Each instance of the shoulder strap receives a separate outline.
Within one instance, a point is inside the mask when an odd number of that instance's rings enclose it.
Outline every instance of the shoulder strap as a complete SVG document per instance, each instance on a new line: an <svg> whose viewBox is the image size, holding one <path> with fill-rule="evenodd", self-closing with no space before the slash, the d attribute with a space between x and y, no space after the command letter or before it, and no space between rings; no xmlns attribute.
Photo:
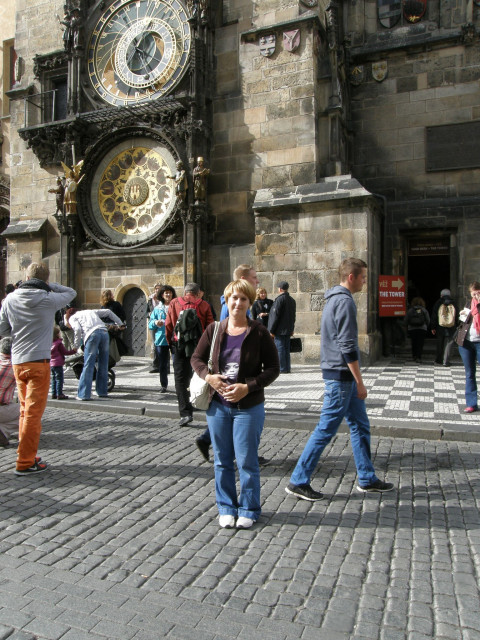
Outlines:
<svg viewBox="0 0 480 640"><path fill-rule="evenodd" d="M210 373L212 371L213 363L213 353L216 340L219 327L219 322L215 320L215 326L212 338L208 363L208 369Z"/></svg>

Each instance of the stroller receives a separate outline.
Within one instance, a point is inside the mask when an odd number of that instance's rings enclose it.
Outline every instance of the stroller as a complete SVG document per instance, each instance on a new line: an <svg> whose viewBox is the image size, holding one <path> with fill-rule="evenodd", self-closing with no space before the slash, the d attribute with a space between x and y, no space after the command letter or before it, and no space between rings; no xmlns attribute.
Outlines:
<svg viewBox="0 0 480 640"><path fill-rule="evenodd" d="M123 341L119 334L120 328L116 325L112 325L106 322L110 340L108 371L108 383L107 388L109 393L114 390L116 378L114 368L122 356L128 354L128 348ZM84 364L84 357L83 352L68 358L68 365L73 371L77 379L79 379L83 370ZM95 367L93 381L96 377L96 365Z"/></svg>

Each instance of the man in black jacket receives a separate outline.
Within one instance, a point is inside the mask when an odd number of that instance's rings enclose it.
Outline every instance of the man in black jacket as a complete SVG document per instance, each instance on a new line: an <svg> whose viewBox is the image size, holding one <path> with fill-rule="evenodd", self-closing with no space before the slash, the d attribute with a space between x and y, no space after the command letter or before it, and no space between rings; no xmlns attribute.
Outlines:
<svg viewBox="0 0 480 640"><path fill-rule="evenodd" d="M278 285L279 296L275 300L269 314L268 329L274 339L279 355L281 373L290 373L291 369L290 354L290 337L293 335L296 316L296 305L295 301L290 295L288 291L290 285L285 281L281 281Z"/></svg>
<svg viewBox="0 0 480 640"><path fill-rule="evenodd" d="M432 310L430 325L431 333L436 336L436 351L435 364L446 366L450 366L450 356L453 344L453 337L458 320L458 309L453 300L449 289L443 289L440 294L440 298L435 304Z"/></svg>

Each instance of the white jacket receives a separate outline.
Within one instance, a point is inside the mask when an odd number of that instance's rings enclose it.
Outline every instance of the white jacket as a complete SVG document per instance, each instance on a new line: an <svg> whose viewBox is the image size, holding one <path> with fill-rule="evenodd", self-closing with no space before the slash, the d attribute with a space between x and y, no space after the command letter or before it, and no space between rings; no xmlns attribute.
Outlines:
<svg viewBox="0 0 480 640"><path fill-rule="evenodd" d="M112 318L116 324L123 325L122 320L109 309L100 309L96 310L86 310L78 311L69 318L69 323L74 331L74 346L79 347L82 342L85 344L92 333L97 330L107 331L107 326L100 318Z"/></svg>

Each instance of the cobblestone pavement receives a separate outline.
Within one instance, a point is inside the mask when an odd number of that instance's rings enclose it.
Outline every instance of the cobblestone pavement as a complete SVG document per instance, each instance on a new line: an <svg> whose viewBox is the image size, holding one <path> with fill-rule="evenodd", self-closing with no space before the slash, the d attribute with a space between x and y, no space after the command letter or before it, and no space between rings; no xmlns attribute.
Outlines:
<svg viewBox="0 0 480 640"><path fill-rule="evenodd" d="M312 486L325 492L325 500L313 504L296 500L283 491L308 434L303 430L266 428L262 440L262 453L273 461L262 473L263 516L251 531L219 530L214 502L213 466L201 462L193 441L199 430L176 427L176 421L146 416L67 411L46 408L40 454L52 465L48 473L26 478L13 475L15 449L0 450L1 495L0 500L0 640L91 640L102 639L253 640L469 640L480 639L479 581L480 565L480 533L479 492L480 443L373 437L372 449L378 474L395 483L396 491L385 495L361 494L355 490L355 471L347 435L339 435L328 448Z"/></svg>

